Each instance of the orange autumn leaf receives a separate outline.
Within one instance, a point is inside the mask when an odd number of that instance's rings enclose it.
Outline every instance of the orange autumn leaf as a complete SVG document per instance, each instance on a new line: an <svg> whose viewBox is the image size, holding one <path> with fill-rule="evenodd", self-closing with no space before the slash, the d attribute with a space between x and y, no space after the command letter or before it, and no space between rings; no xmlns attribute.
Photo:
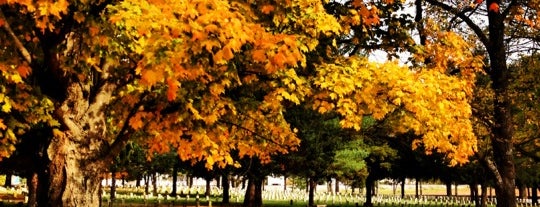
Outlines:
<svg viewBox="0 0 540 207"><path fill-rule="evenodd" d="M149 86L151 86L163 80L164 76L163 71L155 70L143 70L141 73L141 78L142 82Z"/></svg>
<svg viewBox="0 0 540 207"><path fill-rule="evenodd" d="M490 4L489 7L489 11L491 11L497 13L499 12L499 5L496 3L494 2Z"/></svg>
<svg viewBox="0 0 540 207"><path fill-rule="evenodd" d="M281 53L278 53L272 57L272 63L273 63L278 67L283 67L285 64L287 59L286 56Z"/></svg>
<svg viewBox="0 0 540 207"><path fill-rule="evenodd" d="M266 53L264 50L255 50L257 51L253 51L252 56L253 60L256 62L262 62L266 61L267 58Z"/></svg>
<svg viewBox="0 0 540 207"><path fill-rule="evenodd" d="M129 126L135 130L137 130L141 129L144 125L143 118L141 114L142 113L137 113L137 114L129 119Z"/></svg>
<svg viewBox="0 0 540 207"><path fill-rule="evenodd" d="M275 10L275 7L271 5L270 5L266 4L268 5L263 5L261 9L261 12L265 14L269 14Z"/></svg>
<svg viewBox="0 0 540 207"><path fill-rule="evenodd" d="M175 100L177 96L177 92L179 88L179 82L176 80L169 78L167 81L168 88L167 91L167 97L169 101L171 101Z"/></svg>
<svg viewBox="0 0 540 207"><path fill-rule="evenodd" d="M28 65L26 62L24 64L17 66L17 71L19 75L23 78L25 78L30 74L32 70Z"/></svg>

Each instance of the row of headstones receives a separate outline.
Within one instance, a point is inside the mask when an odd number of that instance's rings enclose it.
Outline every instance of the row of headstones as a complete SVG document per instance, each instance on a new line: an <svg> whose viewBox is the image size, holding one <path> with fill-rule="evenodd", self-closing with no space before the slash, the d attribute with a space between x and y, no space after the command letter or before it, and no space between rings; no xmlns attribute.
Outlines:
<svg viewBox="0 0 540 207"><path fill-rule="evenodd" d="M381 195L374 198L380 200L387 200L393 202L409 201L418 202L454 203L463 204L469 204L473 203L469 197L459 196L461 197L451 196L421 196L418 198L411 195L406 198L402 198L398 196L390 195ZM314 195L317 202L332 203L351 203L365 200L364 196L350 193L338 194L323 192L318 192ZM289 190L285 191L277 190L275 191L263 191L263 199L268 200L288 200L305 201L308 199L306 191L300 190ZM145 195L142 193L144 189L136 188L135 190L140 198L159 199L181 199L180 197L170 198L166 195L172 189L168 188L158 188L159 194L155 196L151 195ZM204 189L200 187L195 187L191 188L182 188L178 190L179 194L186 195L189 200L189 195L199 194L200 195L204 194ZM237 188L232 188L230 191L231 200L236 201L242 200L244 195L244 190ZM211 194L218 196L222 194L222 189L213 186ZM531 200L519 200L518 203L523 206L532 205ZM129 194L119 194L119 196L125 196L125 198L133 198L136 194L131 193ZM487 202L489 205L496 204L495 198L488 198ZM105 192L103 196L107 196Z"/></svg>
<svg viewBox="0 0 540 207"><path fill-rule="evenodd" d="M400 206L415 205L415 206L420 205L435 206L439 205L444 206L474 206L473 202L467 199L453 199L446 197L438 197L435 199L427 199L427 197L410 199L403 199L399 197L381 196L377 196L373 198L373 203L382 204L384 205L389 204L393 206L395 204ZM186 203L192 199L203 203L207 206L211 206L213 202L219 202L219 200L212 200L212 198L208 196L202 197L196 196L192 198L188 195L183 198L179 196L173 197L167 195L163 196L159 193L157 196L149 195L126 195L118 194L116 200L123 204L125 200L134 198L143 200L144 201L153 201L159 204L161 201L182 202ZM339 204L344 204L361 203L365 202L365 197L357 197L356 199L334 200L316 200L316 203L336 204L335 201ZM538 207L540 205L529 202L519 202L518 207ZM496 205L495 199L489 199L487 204L490 206ZM232 200L238 202L242 199L240 196L234 196ZM307 202L307 196L302 198L293 200ZM105 202L110 202L106 198Z"/></svg>

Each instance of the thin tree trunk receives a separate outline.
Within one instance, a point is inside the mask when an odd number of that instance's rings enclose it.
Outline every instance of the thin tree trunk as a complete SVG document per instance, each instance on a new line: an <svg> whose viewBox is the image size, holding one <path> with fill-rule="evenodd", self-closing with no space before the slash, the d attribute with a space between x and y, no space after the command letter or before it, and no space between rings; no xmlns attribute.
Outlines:
<svg viewBox="0 0 540 207"><path fill-rule="evenodd" d="M37 198L39 185L38 175L36 172L32 172L27 179L28 195L27 207L37 207L38 205L38 196Z"/></svg>
<svg viewBox="0 0 540 207"><path fill-rule="evenodd" d="M136 187L140 187L141 184L142 176L138 176L136 179L136 184L135 185Z"/></svg>
<svg viewBox="0 0 540 207"><path fill-rule="evenodd" d="M449 180L447 180L445 184L446 184L446 196L448 196L448 197L452 196L452 182Z"/></svg>
<svg viewBox="0 0 540 207"><path fill-rule="evenodd" d="M534 182L532 187L531 198L532 201L531 201L533 205L537 205L539 204L538 199L538 182Z"/></svg>
<svg viewBox="0 0 540 207"><path fill-rule="evenodd" d="M317 182L312 178L311 177L308 181L308 192L309 190L308 197L308 206L311 207L315 206L314 199L314 193L316 189Z"/></svg>
<svg viewBox="0 0 540 207"><path fill-rule="evenodd" d="M229 204L230 202L230 186L229 175L226 171L222 176L222 184L223 190L222 203L225 204Z"/></svg>
<svg viewBox="0 0 540 207"><path fill-rule="evenodd" d="M116 169L112 169L114 170L111 170L111 180L110 193L110 197L112 203L114 201L116 197L115 198L116 194Z"/></svg>
<svg viewBox="0 0 540 207"><path fill-rule="evenodd" d="M336 177L335 182L335 192L336 194L339 193L340 190L339 185L339 181Z"/></svg>
<svg viewBox="0 0 540 207"><path fill-rule="evenodd" d="M172 174L172 186L171 193L170 195L174 197L177 196L177 191L178 173L179 167L178 160L173 167Z"/></svg>
<svg viewBox="0 0 540 207"><path fill-rule="evenodd" d="M287 176L284 176L283 189L284 193L287 189Z"/></svg>
<svg viewBox="0 0 540 207"><path fill-rule="evenodd" d="M210 196L211 192L211 186L212 178L206 178L206 185L205 192L205 196Z"/></svg>
<svg viewBox="0 0 540 207"><path fill-rule="evenodd" d="M333 180L329 179L326 184L327 192L327 193L332 194L333 192L332 185L332 181Z"/></svg>
<svg viewBox="0 0 540 207"><path fill-rule="evenodd" d="M144 180L145 186L145 195L148 195L149 193L150 180L150 176L151 175L148 174L144 175L145 182Z"/></svg>
<svg viewBox="0 0 540 207"><path fill-rule="evenodd" d="M481 186L481 195L480 206L477 205L477 207L487 207L487 185L486 183L482 183Z"/></svg>
<svg viewBox="0 0 540 207"><path fill-rule="evenodd" d="M415 197L418 198L419 198L419 179L417 178L414 180L416 181L415 184Z"/></svg>
<svg viewBox="0 0 540 207"><path fill-rule="evenodd" d="M4 187L8 188L12 187L12 174L13 173L10 172L6 173L5 177L6 177L4 185Z"/></svg>
<svg viewBox="0 0 540 207"><path fill-rule="evenodd" d="M406 178L404 177L402 177L401 182L401 198L404 199L405 197L405 186Z"/></svg>
<svg viewBox="0 0 540 207"><path fill-rule="evenodd" d="M519 182L517 185L518 189L518 198L521 199L526 199L526 185L523 185L525 184Z"/></svg>
<svg viewBox="0 0 540 207"><path fill-rule="evenodd" d="M480 204L480 202L478 192L477 184L473 182L474 183L469 184L470 192L470 200L475 203L475 206L479 206Z"/></svg>
<svg viewBox="0 0 540 207"><path fill-rule="evenodd" d="M374 181L371 176L368 175L365 182L366 187L365 190L366 190L365 193L366 200L364 204L364 207L371 207L373 206L372 199L373 193Z"/></svg>
<svg viewBox="0 0 540 207"><path fill-rule="evenodd" d="M157 191L157 172L153 172L155 173L152 173L152 184L153 188L152 193L154 196L157 196L158 192Z"/></svg>

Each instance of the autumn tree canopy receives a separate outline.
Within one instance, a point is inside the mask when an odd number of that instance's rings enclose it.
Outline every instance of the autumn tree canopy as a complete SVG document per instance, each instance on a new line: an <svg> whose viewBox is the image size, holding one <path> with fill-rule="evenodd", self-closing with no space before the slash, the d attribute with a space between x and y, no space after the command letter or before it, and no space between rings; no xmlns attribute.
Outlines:
<svg viewBox="0 0 540 207"><path fill-rule="evenodd" d="M470 114L469 99L472 91L474 74L482 65L471 52L467 42L450 32L433 31L428 44L418 49L414 56L417 63L410 67L392 62L382 64L372 63L352 53L347 58L338 52L338 41L362 27L367 31L381 22L376 4L357 0L343 3L345 9L333 13L319 0L252 1L212 0L177 1L173 0L101 1L8 1L0 1L0 38L0 68L1 140L0 156L7 157L12 153L20 135L37 124L51 131L54 137L45 139L44 156L47 166L35 172L40 179L30 200L48 206L98 206L99 173L121 150L130 139L145 142L152 152L167 152L174 148L182 160L206 161L208 167L238 164L229 153L236 151L241 156L255 156L263 162L268 162L271 154L288 152L298 146L299 140L283 116L287 106L294 104L308 104L319 112L334 111L339 114L342 126L359 130L364 115L386 120L394 124L395 133L411 131L423 137L416 144L444 153L455 163L462 163L475 150L475 140L469 120ZM446 73L449 67L461 70L461 76L452 76ZM386 0L378 3L393 5L393 1Z"/></svg>

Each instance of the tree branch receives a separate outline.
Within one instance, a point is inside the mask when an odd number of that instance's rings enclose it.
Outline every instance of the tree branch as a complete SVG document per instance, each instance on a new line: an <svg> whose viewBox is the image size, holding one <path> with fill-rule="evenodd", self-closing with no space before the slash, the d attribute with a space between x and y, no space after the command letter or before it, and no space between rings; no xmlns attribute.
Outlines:
<svg viewBox="0 0 540 207"><path fill-rule="evenodd" d="M142 94L139 100L130 111L126 117L121 129L114 139L113 143L110 144L108 149L102 154L101 159L102 157L104 162L108 162L112 161L115 157L117 155L118 155L125 146L131 137L131 133L128 133L130 127L129 124L129 119L135 115L138 111L140 107L144 104L144 99L148 94L148 92L144 92L146 93Z"/></svg>
<svg viewBox="0 0 540 207"><path fill-rule="evenodd" d="M3 12L1 8L0 9L0 21L3 21L2 27L6 30L9 35L13 40L15 44L15 45L21 54L24 59L30 64L32 63L32 58L29 52L15 34L11 28L6 18L5 17Z"/></svg>
<svg viewBox="0 0 540 207"><path fill-rule="evenodd" d="M535 152L530 152L522 148L524 147L520 146L515 146L514 148L520 153L525 156L530 158L536 162L540 162L540 157L535 154Z"/></svg>
<svg viewBox="0 0 540 207"><path fill-rule="evenodd" d="M502 177L495 163L489 158L491 157L485 157L485 159L483 159L485 164L488 168L493 174L495 178L495 182L500 186L502 185L503 181Z"/></svg>
<svg viewBox="0 0 540 207"><path fill-rule="evenodd" d="M280 143L279 143L272 139L264 136L254 131L243 126L239 124L223 120L219 120L219 122L230 125L235 126L250 133L256 137L258 137L262 139L270 142L278 146L285 148L287 148L286 146Z"/></svg>
<svg viewBox="0 0 540 207"><path fill-rule="evenodd" d="M455 15L464 21L473 31L478 37L482 43L487 49L489 45L489 41L487 37L483 32L481 28L476 24L467 16L462 12L455 8L449 5L443 3L436 0L427 0L425 1L431 4Z"/></svg>

